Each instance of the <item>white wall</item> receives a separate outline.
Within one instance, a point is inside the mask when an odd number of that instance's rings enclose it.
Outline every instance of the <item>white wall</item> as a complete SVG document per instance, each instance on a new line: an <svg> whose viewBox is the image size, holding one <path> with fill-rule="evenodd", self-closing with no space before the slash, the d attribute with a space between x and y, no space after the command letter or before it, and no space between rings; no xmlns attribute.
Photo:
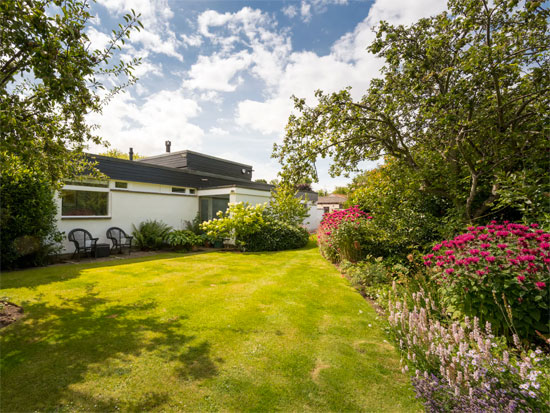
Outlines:
<svg viewBox="0 0 550 413"><path fill-rule="evenodd" d="M236 202L234 203L243 202L247 202L252 205L262 204L269 201L271 197L271 193L267 191L255 190L236 187L234 194L232 191L230 198L230 202Z"/></svg>
<svg viewBox="0 0 550 413"><path fill-rule="evenodd" d="M130 235L132 231L132 224L137 226L140 222L148 220L160 220L176 229L182 229L185 220L193 220L198 210L198 199L197 195L173 194L170 186L138 183L129 183L128 190L122 190L114 189L114 183L112 180L110 184L111 189L109 195L109 218L99 218L61 217L61 198L57 196L58 208L58 229L65 232L64 253L74 252L74 245L65 238L72 229L81 228L88 230L93 236L99 238L98 243L112 243L106 237L106 232L109 227L116 226L121 228ZM84 187L66 186L67 189L88 190Z"/></svg>
<svg viewBox="0 0 550 413"><path fill-rule="evenodd" d="M303 220L303 224L308 231L312 232L317 230L324 214L324 212L322 209L318 209L315 204L310 204L308 209L309 217Z"/></svg>

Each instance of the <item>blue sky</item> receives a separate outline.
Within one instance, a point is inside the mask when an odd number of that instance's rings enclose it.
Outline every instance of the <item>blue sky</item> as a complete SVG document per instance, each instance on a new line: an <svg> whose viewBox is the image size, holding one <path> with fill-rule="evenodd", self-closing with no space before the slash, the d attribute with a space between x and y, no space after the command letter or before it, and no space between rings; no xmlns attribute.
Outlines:
<svg viewBox="0 0 550 413"><path fill-rule="evenodd" d="M273 144L282 140L287 119L292 110L290 98L292 94L305 98L314 106L313 92L318 88L330 93L351 85L353 96L360 98L372 78L379 76L381 62L364 50L374 37L372 30L382 19L395 24L409 24L422 17L435 14L445 9L445 0L340 0L258 1L118 0L98 0L91 8L96 16L87 31L93 47L101 48L108 41L110 32L131 8L140 13L144 30L134 34L121 51L121 58L141 57L143 64L137 68L138 82L124 93L116 96L100 115L91 115L90 121L99 125L99 133L115 148L125 151L130 147L143 156L163 153L165 140L172 140L172 151L189 149L253 165L255 178L274 179L279 169L277 161L271 158ZM350 178L328 176L328 160L319 160L320 182L313 187L330 189L348 183ZM105 149L92 146L91 152L101 152ZM373 164L364 163L366 169Z"/></svg>

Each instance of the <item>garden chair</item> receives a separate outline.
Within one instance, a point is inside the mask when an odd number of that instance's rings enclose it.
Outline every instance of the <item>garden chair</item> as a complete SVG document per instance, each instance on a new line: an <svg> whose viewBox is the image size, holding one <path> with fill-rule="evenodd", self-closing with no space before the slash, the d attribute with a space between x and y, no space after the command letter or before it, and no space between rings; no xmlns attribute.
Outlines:
<svg viewBox="0 0 550 413"><path fill-rule="evenodd" d="M70 231L68 235L68 240L74 243L75 247L75 252L73 253L72 258L76 255L80 258L80 253L83 251L86 255L90 254L90 258L95 248L98 238L93 238L91 233L84 229L78 228Z"/></svg>
<svg viewBox="0 0 550 413"><path fill-rule="evenodd" d="M130 255L131 251L133 236L126 235L125 231L120 228L116 227L112 227L107 230L106 237L112 241L111 251L118 249L119 253L122 253L122 248L128 246Z"/></svg>

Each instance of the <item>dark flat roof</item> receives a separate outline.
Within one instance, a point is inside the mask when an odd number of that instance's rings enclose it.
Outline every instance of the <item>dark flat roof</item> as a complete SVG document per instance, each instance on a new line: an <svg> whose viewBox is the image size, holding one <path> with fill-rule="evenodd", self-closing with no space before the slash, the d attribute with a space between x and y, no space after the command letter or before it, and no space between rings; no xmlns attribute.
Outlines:
<svg viewBox="0 0 550 413"><path fill-rule="evenodd" d="M201 189L224 186L236 186L267 191L271 191L272 185L254 182L247 180L235 178L219 176L215 174L184 170L180 169L141 162L132 161L100 155L88 154L87 156L91 159L97 161L96 168L111 179L176 186L189 187Z"/></svg>

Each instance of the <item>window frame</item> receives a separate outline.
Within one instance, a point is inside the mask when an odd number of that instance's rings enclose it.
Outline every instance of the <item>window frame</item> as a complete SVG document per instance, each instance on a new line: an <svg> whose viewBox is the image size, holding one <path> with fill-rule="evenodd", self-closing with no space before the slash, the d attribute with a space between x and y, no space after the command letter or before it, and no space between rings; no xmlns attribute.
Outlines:
<svg viewBox="0 0 550 413"><path fill-rule="evenodd" d="M60 215L61 219L111 219L111 206L112 202L110 188L98 187L94 186L94 187L78 185L66 185L60 190L59 195L60 202L59 207ZM63 191L88 192L98 192L107 193L107 215L63 215Z"/></svg>

